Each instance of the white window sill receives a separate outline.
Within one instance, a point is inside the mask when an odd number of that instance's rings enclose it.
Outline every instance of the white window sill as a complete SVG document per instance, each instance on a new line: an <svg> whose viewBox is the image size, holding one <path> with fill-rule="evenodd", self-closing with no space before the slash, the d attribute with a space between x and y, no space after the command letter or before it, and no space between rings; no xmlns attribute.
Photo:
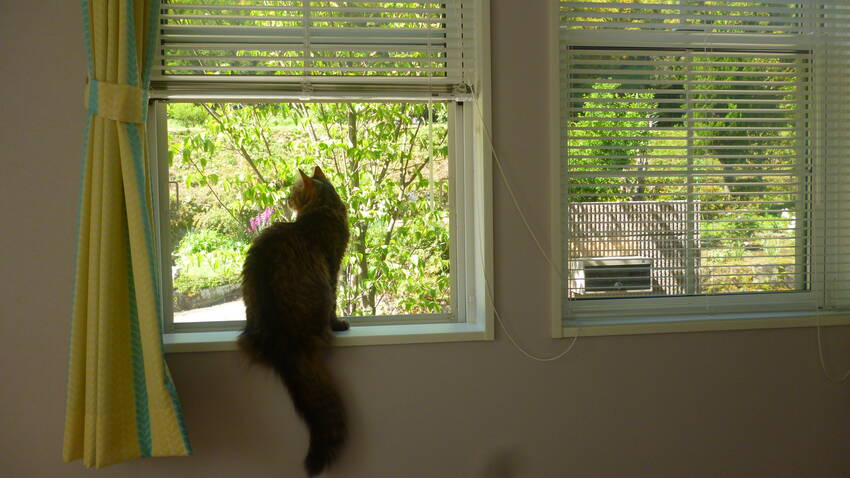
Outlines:
<svg viewBox="0 0 850 478"><path fill-rule="evenodd" d="M448 324L441 324L389 325L361 326L352 327L349 331L335 333L334 346L356 346L425 343L471 341L493 340L492 330L486 330L483 325L462 323ZM241 331L210 331L208 332L177 332L164 334L163 339L165 353L228 351L237 349L236 340Z"/></svg>
<svg viewBox="0 0 850 478"><path fill-rule="evenodd" d="M560 337L623 335L715 331L802 327L829 326L850 325L850 313L846 312L820 313L819 316L811 313L790 312L780 313L725 314L636 318L630 319L589 319L570 321L564 321Z"/></svg>

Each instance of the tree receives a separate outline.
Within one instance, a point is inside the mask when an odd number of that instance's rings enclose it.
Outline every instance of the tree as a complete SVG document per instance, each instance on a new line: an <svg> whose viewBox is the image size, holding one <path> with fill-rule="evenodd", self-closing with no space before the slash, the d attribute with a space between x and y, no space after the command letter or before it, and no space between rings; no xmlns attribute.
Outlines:
<svg viewBox="0 0 850 478"><path fill-rule="evenodd" d="M650 139L656 136L650 128L652 121L647 119L647 114L637 109L648 110L656 107L651 93L620 93L615 91L621 85L614 83L596 83L591 86L595 91L584 96L578 119L569 124L570 137L568 143L570 157L568 161L572 174L569 182L570 194L578 201L622 201L624 193L631 192L629 200L633 197L639 199L646 191L642 178L638 177L629 181L618 175L591 177L580 177L581 172L608 173L624 172L625 168L605 168L609 166L635 166L638 170L646 164L646 154Z"/></svg>
<svg viewBox="0 0 850 478"><path fill-rule="evenodd" d="M342 315L368 315L442 312L450 305L450 282L446 104L424 104L402 103L283 103L252 105L212 104L197 105L207 113L204 122L193 130L173 135L174 176L179 177L196 199L218 213L219 223L203 223L203 216L195 225L201 228L213 228L247 242L272 220L293 220L293 213L286 206L285 198L300 169L319 164L326 172L348 206L352 237L342 268L338 298Z"/></svg>

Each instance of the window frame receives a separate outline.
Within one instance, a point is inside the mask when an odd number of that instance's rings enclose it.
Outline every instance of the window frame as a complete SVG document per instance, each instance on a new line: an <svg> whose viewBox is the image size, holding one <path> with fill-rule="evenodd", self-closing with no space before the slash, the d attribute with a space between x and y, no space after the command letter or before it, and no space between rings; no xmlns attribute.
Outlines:
<svg viewBox="0 0 850 478"><path fill-rule="evenodd" d="M452 313L452 319L430 318L412 324L411 316L384 316L379 319L353 318L350 331L335 333L334 345L346 346L493 340L493 303L487 289L493 275L491 146L484 133L490 130L490 95L489 0L476 0L477 8L475 32L476 56L475 78L470 92L461 91L449 94L449 132L450 248L452 283ZM154 214L154 231L160 274L157 279L160 292L163 323L163 341L166 353L205 351L235 350L237 337L245 323L241 320L174 325L171 298L170 260L167 228L168 214L168 144L166 102L268 102L317 101L361 102L426 101L429 94L400 95L396 92L329 92L295 91L266 84L248 82L224 89L214 84L208 89L200 88L152 91L150 95L147 120L148 165ZM357 324L367 320L371 322L367 325Z"/></svg>
<svg viewBox="0 0 850 478"><path fill-rule="evenodd" d="M549 274L551 286L551 334L552 338L687 332L840 325L850 325L850 312L839 310L824 310L822 265L814 258L823 253L817 241L812 241L809 263L820 282L816 279L809 290L796 292L761 293L678 297L654 297L615 299L587 299L574 303L570 310L581 312L575 317L566 317L567 272L552 268ZM550 74L549 78L550 110L550 218L552 226L550 232L552 263L562 267L564 242L562 215L563 207L561 137L563 127L561 113L561 47L560 0L550 0L549 19ZM680 46L685 48L704 43L704 33L682 32L681 37L686 41ZM622 44L630 36L611 31L606 38L607 46ZM642 47L650 48L662 46L669 36L644 35L652 40ZM812 198L811 213L813 217L824 214ZM807 219L806 236L812 235L814 223L820 219Z"/></svg>
<svg viewBox="0 0 850 478"><path fill-rule="evenodd" d="M481 130L473 102L468 99L449 104L450 251L452 274L452 312L445 314L433 314L424 319L415 315L349 317L353 329L335 334L340 345L355 345L492 339L491 303L484 289L492 274L492 246L490 237L491 219L489 164L482 159L490 156L483 150L487 146L475 132ZM168 140L166 108L169 99L157 99L151 101L148 122L151 178L157 178L152 183L156 216L154 222L161 274L158 280L162 301L164 339L167 351L235 349L235 337L244 325L243 320L189 323L174 323L171 297L172 287L170 274L171 266L168 227ZM191 100L182 97L180 101L204 101L209 98L198 97ZM472 135L465 134L472 129Z"/></svg>

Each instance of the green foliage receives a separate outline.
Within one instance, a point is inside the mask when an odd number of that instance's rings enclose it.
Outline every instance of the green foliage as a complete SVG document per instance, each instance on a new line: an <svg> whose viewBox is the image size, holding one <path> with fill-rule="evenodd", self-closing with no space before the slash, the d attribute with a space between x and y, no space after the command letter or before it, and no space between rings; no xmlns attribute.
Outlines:
<svg viewBox="0 0 850 478"><path fill-rule="evenodd" d="M238 242L231 238L211 230L203 229L192 231L186 234L175 249L176 259L174 263L177 273L173 281L174 291L180 294L193 295L202 289L229 284L238 284L240 277L242 265L247 248L247 244Z"/></svg>
<svg viewBox="0 0 850 478"><path fill-rule="evenodd" d="M193 217L193 226L216 238L227 237L236 244L248 243L270 220L294 220L294 214L286 205L286 197L300 169L310 171L315 164L321 166L348 206L352 237L341 271L338 305L341 315L371 315L444 312L449 310L450 290L447 110L445 104L434 104L430 113L427 104L280 103L251 105L217 104L198 105L207 115L203 129L172 132L169 142L172 161L170 176L181 187L181 202L204 205ZM201 240L193 237L174 251L178 262L188 263L198 252L183 247ZM241 257L217 257L224 266L219 277L238 279L228 268L230 263L241 264ZM240 251L238 247L213 241L215 251ZM190 286L182 271L175 284ZM196 282L191 283L192 288L207 286Z"/></svg>
<svg viewBox="0 0 850 478"><path fill-rule="evenodd" d="M614 91L621 85L608 83L592 84L595 91L585 96L580 119L569 124L574 137L570 138L571 154L575 156L570 162L571 166L586 166L571 169L575 172L608 172L598 166L627 165L638 164L646 155L650 144L648 140L659 135L648 129L627 129L631 128L646 128L650 126L645 113L634 110L654 108L658 105L644 100L652 100L652 93L620 93ZM570 193L580 201L615 201L622 200L624 183L620 177L603 177L585 178L570 179ZM598 158L605 158L602 163Z"/></svg>
<svg viewBox="0 0 850 478"><path fill-rule="evenodd" d="M199 127L203 125L207 117L206 112L200 107L194 104L188 103L175 103L169 106L169 115L170 119L175 120L181 127L186 128Z"/></svg>
<svg viewBox="0 0 850 478"><path fill-rule="evenodd" d="M800 158L795 152L800 140L794 138L798 114L794 96L798 87L790 81L796 70L790 59L694 58L693 63L713 61L710 71L690 76L693 103L688 122L676 109L686 106L675 102L677 85L655 97L650 93L619 92L621 84L601 82L581 87L593 89L576 101L577 119L569 123L569 190L571 201L595 201L688 200L698 212L694 241L700 248L695 266L700 268L699 293L722 293L791 290L801 287L793 277L801 257L797 246L800 236L792 223L799 193L792 167ZM670 177L658 171L686 171L696 167L696 173L686 184L681 177ZM758 80L767 68L777 80L745 82L751 72ZM665 80L677 78L675 71L663 72ZM784 102L768 103L763 98L782 98ZM640 88L633 81L627 88L632 91ZM634 173L653 171L649 177ZM659 109L657 98L666 101ZM785 168L787 174L774 173Z"/></svg>
<svg viewBox="0 0 850 478"><path fill-rule="evenodd" d="M190 232L184 237L176 248L176 252L181 255L185 255L197 253L207 253L214 252L221 249L234 249L240 244L233 239L224 235L208 229L201 229Z"/></svg>
<svg viewBox="0 0 850 478"><path fill-rule="evenodd" d="M181 240L194 226L195 218L203 209L193 201L189 201L181 202L176 200L178 196L171 194L169 202L169 222L170 244L178 244Z"/></svg>
<svg viewBox="0 0 850 478"><path fill-rule="evenodd" d="M200 229L206 229L218 232L229 236L243 240L248 240L248 235L241 225L246 218L240 218L239 222L235 221L231 215L226 211L219 207L209 207L196 215L194 225Z"/></svg>

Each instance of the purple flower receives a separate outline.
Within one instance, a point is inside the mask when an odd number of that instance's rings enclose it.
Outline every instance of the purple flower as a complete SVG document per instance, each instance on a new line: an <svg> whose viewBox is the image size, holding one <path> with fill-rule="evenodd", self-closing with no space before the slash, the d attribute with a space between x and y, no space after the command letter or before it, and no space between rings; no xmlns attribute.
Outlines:
<svg viewBox="0 0 850 478"><path fill-rule="evenodd" d="M274 212L274 208L267 208L259 214L249 220L249 227L247 231L252 234L256 233L266 226L271 222L271 218Z"/></svg>

